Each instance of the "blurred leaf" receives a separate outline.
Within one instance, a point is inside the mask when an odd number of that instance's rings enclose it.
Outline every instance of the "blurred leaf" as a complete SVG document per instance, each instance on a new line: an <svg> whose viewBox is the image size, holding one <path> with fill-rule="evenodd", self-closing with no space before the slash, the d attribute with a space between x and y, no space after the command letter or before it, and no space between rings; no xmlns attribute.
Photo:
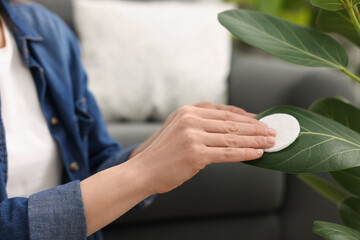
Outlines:
<svg viewBox="0 0 360 240"><path fill-rule="evenodd" d="M311 2L313 5L326 10L331 11L336 11L341 10L346 8L346 7L342 0L311 0Z"/></svg>
<svg viewBox="0 0 360 240"><path fill-rule="evenodd" d="M345 102L338 98L326 98L315 101L310 107L309 110L331 119L359 133L360 133L360 110L354 106L350 104Z"/></svg>
<svg viewBox="0 0 360 240"><path fill-rule="evenodd" d="M296 8L296 10L285 10L281 12L280 17L281 17L289 21L305 26L309 26L309 25L311 22L312 18L312 14L313 14L308 8L304 7L298 7L300 8Z"/></svg>
<svg viewBox="0 0 360 240"><path fill-rule="evenodd" d="M360 121L359 123L360 115L360 109L356 108L356 107L337 98L328 98L314 102L310 108L310 110L314 112L322 115L326 117L334 120L338 122L359 133L360 133ZM353 168L346 170L331 172L332 177L345 189L351 193L360 196L360 168Z"/></svg>
<svg viewBox="0 0 360 240"><path fill-rule="evenodd" d="M309 0L286 0L284 4L284 8L285 7L289 9L293 8L297 8L305 5L309 3Z"/></svg>
<svg viewBox="0 0 360 240"><path fill-rule="evenodd" d="M360 197L360 168L358 167L356 168L355 168L339 171L332 172L330 173L335 180L345 189L349 192Z"/></svg>
<svg viewBox="0 0 360 240"><path fill-rule="evenodd" d="M284 0L259 0L259 5L258 10L261 12L270 14L274 15L278 15L281 11L283 4Z"/></svg>
<svg viewBox="0 0 360 240"><path fill-rule="evenodd" d="M344 224L347 226L357 230L360 231L360 199L358 198L351 197L346 199L339 204L339 208L340 214Z"/></svg>
<svg viewBox="0 0 360 240"><path fill-rule="evenodd" d="M359 240L360 238L360 232L348 227L326 222L316 221L315 220L313 228L313 232L319 235L325 239L328 240Z"/></svg>
<svg viewBox="0 0 360 240"><path fill-rule="evenodd" d="M279 18L253 11L247 10L243 10L238 9L224 12L219 15L219 21L224 26L232 33L243 41L272 55L293 63L306 66L317 67L326 67L342 69L348 65L348 58L344 48L333 39L325 34L316 31L310 28L295 24Z"/></svg>
<svg viewBox="0 0 360 240"><path fill-rule="evenodd" d="M334 97L336 99L348 104L352 104L350 100L345 97L341 96L342 95L338 95Z"/></svg>
<svg viewBox="0 0 360 240"><path fill-rule="evenodd" d="M281 171L291 173L302 173L321 172L336 171L360 166L360 135L354 131L332 120L315 113L299 108L288 106L279 106L271 109L257 116L258 119L271 114L278 113L285 113L293 116L300 122L301 130L300 135L296 141L287 148L279 152L273 153L265 153L261 159L248 162L248 164L263 168Z"/></svg>
<svg viewBox="0 0 360 240"><path fill-rule="evenodd" d="M344 192L332 184L317 176L312 174L299 174L298 177L300 179L308 185L313 189L331 201L337 204L338 204L342 201L348 197L348 194Z"/></svg>
<svg viewBox="0 0 360 240"><path fill-rule="evenodd" d="M346 38L352 42L360 47L360 38L351 20L347 11L348 10L344 10L333 12L322 10L321 9L317 17L317 26L319 30L326 32L332 33L336 33Z"/></svg>

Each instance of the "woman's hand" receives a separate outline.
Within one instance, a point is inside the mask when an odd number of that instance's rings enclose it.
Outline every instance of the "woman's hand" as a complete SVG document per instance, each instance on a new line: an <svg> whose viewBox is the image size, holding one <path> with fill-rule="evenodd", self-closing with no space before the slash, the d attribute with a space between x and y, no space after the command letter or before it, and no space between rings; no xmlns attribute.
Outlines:
<svg viewBox="0 0 360 240"><path fill-rule="evenodd" d="M249 113L242 109L234 106L223 105L219 104L213 104L209 102L201 102L190 105L192 106L200 108L204 108L211 109L227 111L233 113L243 115L248 117L252 117L252 118L256 116L255 114ZM172 121L178 113L179 110L176 111L169 115L164 123L161 128L157 131L149 138L142 144L137 148L134 150L130 157L131 158L143 151L152 144L157 137L163 132Z"/></svg>
<svg viewBox="0 0 360 240"><path fill-rule="evenodd" d="M206 103L200 103L183 107L170 116L162 128L140 147L129 161L98 173L86 179L81 182L81 189L85 211L88 236L105 226L126 212L147 197L156 193L163 193L171 190L182 184L211 163L247 161L261 157L263 153L262 149L272 147L275 141L274 137L275 132L253 118L255 115L248 113L241 109L233 107Z"/></svg>
<svg viewBox="0 0 360 240"><path fill-rule="evenodd" d="M231 162L238 162L256 159L263 155L263 149L272 147L275 142L275 130L266 128L268 127L254 119L254 115L234 107L218 105L211 105L207 103L185 106L180 109L169 117L164 126L156 135L148 145L135 157L128 162L137 170L139 175L143 178L150 194L161 193L167 192L182 184L208 165L212 163Z"/></svg>

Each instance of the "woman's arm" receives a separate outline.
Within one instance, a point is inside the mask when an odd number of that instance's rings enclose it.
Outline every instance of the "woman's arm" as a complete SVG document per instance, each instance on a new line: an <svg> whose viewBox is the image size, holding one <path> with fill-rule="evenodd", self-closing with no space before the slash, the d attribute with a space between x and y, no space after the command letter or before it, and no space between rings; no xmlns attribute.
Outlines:
<svg viewBox="0 0 360 240"><path fill-rule="evenodd" d="M275 132L249 116L215 108L207 108L192 106L185 106L179 110L166 126L147 148L125 163L111 168L97 174L81 182L81 186L87 226L87 234L89 235L105 226L129 210L139 202L152 194L168 192L185 182L211 163L232 162L238 162L256 159L262 156L264 148L270 148L275 142Z"/></svg>

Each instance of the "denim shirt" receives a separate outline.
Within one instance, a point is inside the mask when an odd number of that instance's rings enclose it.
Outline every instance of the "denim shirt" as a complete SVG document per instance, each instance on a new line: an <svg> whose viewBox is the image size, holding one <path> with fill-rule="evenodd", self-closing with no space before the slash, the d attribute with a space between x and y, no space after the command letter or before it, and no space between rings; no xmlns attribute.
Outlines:
<svg viewBox="0 0 360 240"><path fill-rule="evenodd" d="M118 143L109 137L103 118L93 96L87 88L87 77L81 62L80 51L76 37L61 19L41 6L36 4L10 3L6 0L0 0L5 10L5 17L9 20L11 29L15 37L16 42L25 64L29 67L35 83L40 103L52 136L56 141L59 147L63 164L64 184L39 193L35 193L28 198L8 198L6 192L7 170L7 157L4 127L0 116L0 239L32 239L36 240L77 239L86 239L86 222L80 187L80 181L95 173L126 161L136 146L122 150ZM88 239L102 239L101 232L97 232Z"/></svg>

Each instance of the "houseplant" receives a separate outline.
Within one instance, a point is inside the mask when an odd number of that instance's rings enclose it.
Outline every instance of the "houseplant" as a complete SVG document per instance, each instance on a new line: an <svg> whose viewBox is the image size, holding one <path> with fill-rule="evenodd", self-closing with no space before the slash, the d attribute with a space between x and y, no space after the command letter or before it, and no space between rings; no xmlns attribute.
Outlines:
<svg viewBox="0 0 360 240"><path fill-rule="evenodd" d="M360 110L339 97L315 101L309 110L288 106L279 106L264 112L257 117L261 118L272 113L285 113L290 114L297 118L301 127L299 138L288 148L278 153L265 154L261 159L248 163L254 166L296 174L305 182L329 199L336 203L345 226L331 223L315 221L313 231L326 239L360 239ZM360 47L360 15L358 7L360 0L310 0L313 5L320 8L317 19L317 27L319 31L289 22L283 19L255 11L238 9L224 12L219 15L219 22L233 34L245 42L274 56L295 64L312 67L325 67L337 69L356 81L360 83L360 78L347 69L349 62L345 49L326 33L338 33ZM312 173L329 172L342 188L325 181Z"/></svg>
<svg viewBox="0 0 360 240"><path fill-rule="evenodd" d="M253 9L265 13L271 14L302 25L308 25L312 22L313 16L313 11L307 6L303 4L309 0L223 0L227 2L231 2L235 4L240 8L244 8Z"/></svg>

